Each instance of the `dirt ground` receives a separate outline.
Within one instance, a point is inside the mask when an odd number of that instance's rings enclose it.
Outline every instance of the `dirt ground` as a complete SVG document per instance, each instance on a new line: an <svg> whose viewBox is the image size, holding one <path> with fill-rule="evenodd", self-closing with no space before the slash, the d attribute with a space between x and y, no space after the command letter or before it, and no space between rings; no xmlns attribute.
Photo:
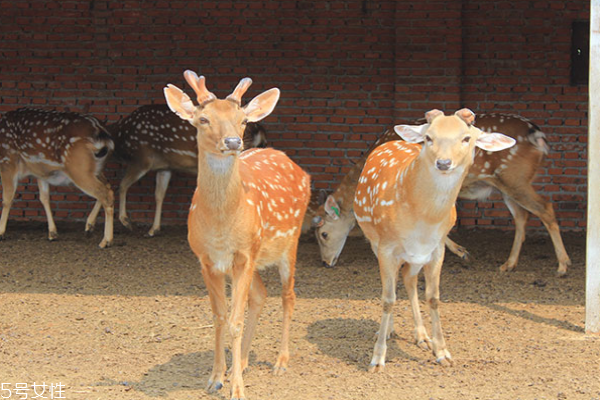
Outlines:
<svg viewBox="0 0 600 400"><path fill-rule="evenodd" d="M557 266L549 238L544 234L530 236L524 246L517 272L502 274L496 269L507 257L512 241L512 232L461 230L451 236L469 249L476 260L468 266L449 253L443 266L441 315L448 345L456 365L445 368L435 364L433 355L412 344L413 325L404 288L399 285L395 324L397 335L388 342L387 368L381 374L366 373L381 315L381 287L376 261L363 237L351 237L336 269L320 268L317 244L310 237L301 239L296 276L297 302L292 328L290 369L281 377L270 374L279 346L281 311L278 276L275 268L262 274L270 293L254 340L249 369L244 375L248 399L600 399L600 337L584 334L585 234L563 234L573 264L566 279L553 276ZM132 233L117 228L114 248L99 250L100 233L84 238L83 223L59 223L59 241L47 242L44 224L9 221L6 241L0 243L0 360L1 397L15 399L34 397L33 384L62 385L54 398L79 399L228 399L229 383L216 396L205 393L205 386L213 362L213 333L210 307L198 265L187 245L185 226L164 228L161 237L143 238L144 227ZM31 390L27 392L15 390L18 383ZM36 392L50 398L49 388L43 394L39 386ZM427 308L422 309L429 328Z"/></svg>

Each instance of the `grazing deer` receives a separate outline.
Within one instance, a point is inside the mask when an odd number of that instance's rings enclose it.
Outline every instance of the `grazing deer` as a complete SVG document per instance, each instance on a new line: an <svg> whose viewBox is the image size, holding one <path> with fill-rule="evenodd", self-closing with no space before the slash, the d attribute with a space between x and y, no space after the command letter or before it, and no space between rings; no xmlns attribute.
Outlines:
<svg viewBox="0 0 600 400"><path fill-rule="evenodd" d="M516 267L522 244L525 239L526 225L530 212L540 218L550 235L558 261L557 275L565 275L571 262L563 244L558 224L551 203L536 193L532 185L535 175L548 151L548 146L544 134L536 125L524 118L512 115L498 114L483 114L476 117L476 126L484 131L498 130L515 139L518 143L510 149L496 152L488 152L477 148L474 163L464 181L458 196L465 199L484 200L489 196L494 188L500 191L515 221L515 237L508 260L500 267L500 271L511 271ZM319 245L323 264L329 268L335 265L342 250L348 234L355 224L355 218L352 203L358 182L358 175L363 168L367 155L380 144L393 140L400 140L394 130L388 130L371 146L366 155L351 169L335 191L327 199L323 207L313 212L313 224ZM468 252L447 237L446 245L454 253L463 258L468 258Z"/></svg>
<svg viewBox="0 0 600 400"><path fill-rule="evenodd" d="M488 151L498 151L512 146L516 140L498 133L486 133L473 126L475 116L469 109L461 109L452 116L444 116L440 110L433 110L426 113L427 124L417 126L399 125L394 129L407 142L397 141L385 143L374 150L368 157L359 179L354 204L356 219L378 259L382 285L383 316L369 371L373 372L381 370L385 366L386 340L392 332L392 309L396 299L396 280L401 266L403 279L411 305L415 326L415 340L418 345L432 349L438 363L451 364L451 356L445 345L438 311L439 297L439 279L444 256L444 240L456 220L455 203L463 181L466 177L474 160L475 146ZM417 287L417 275L423 269L426 282L426 297L432 321L433 341L428 336L420 315ZM425 142L423 146L417 143Z"/></svg>
<svg viewBox="0 0 600 400"><path fill-rule="evenodd" d="M119 159L127 163L127 167L119 188L119 219L125 227L132 229L132 224L127 214L126 207L126 198L129 187L139 180L150 171L157 171L155 195L156 207L154 221L147 235L151 237L160 231L162 206L172 173L176 171L193 174L197 174L197 159L196 130L193 126L170 111L167 105L146 105L135 110L132 114L107 127L115 139L115 152ZM244 136L244 148L266 147L266 136L264 128L260 124L249 123L246 128Z"/></svg>
<svg viewBox="0 0 600 400"><path fill-rule="evenodd" d="M109 134L99 121L93 117L72 112L46 111L28 108L8 112L0 122L0 172L3 190L3 206L0 221L0 240L4 237L9 213L16 191L18 182L22 177L33 176L37 178L40 196L48 221L49 241L58 237L49 202L49 185L64 185L72 183L84 192L98 200L87 220L86 232L92 230L101 205L105 210L105 224L104 237L100 244L101 248L109 246L113 239L113 193L102 172L107 159L114 146Z"/></svg>
<svg viewBox="0 0 600 400"><path fill-rule="evenodd" d="M227 309L224 277L230 276L232 280L232 308L228 323L232 338L231 397L237 399L244 398L242 372L248 364L250 345L266 295L266 289L257 271L271 265L278 265L282 283L283 329L280 352L275 367L275 373L280 374L287 368L289 356L289 332L295 297L293 288L297 246L303 218L310 198L310 177L283 153L272 149L250 150L242 154L242 134L247 123L260 121L271 113L279 98L279 90L275 88L262 93L245 106L241 107L241 98L252 82L249 78L242 79L232 94L222 101L206 89L204 77L198 77L193 71L186 71L183 76L196 93L199 105L195 106L189 97L174 85L168 85L165 94L169 107L183 119L188 121L197 129L198 155L197 187L192 200L188 221L188 238L191 248L200 261L203 275L209 294L215 325L215 358L208 386L210 393L222 387L226 368L224 342ZM244 311L248 302L248 322L244 331Z"/></svg>

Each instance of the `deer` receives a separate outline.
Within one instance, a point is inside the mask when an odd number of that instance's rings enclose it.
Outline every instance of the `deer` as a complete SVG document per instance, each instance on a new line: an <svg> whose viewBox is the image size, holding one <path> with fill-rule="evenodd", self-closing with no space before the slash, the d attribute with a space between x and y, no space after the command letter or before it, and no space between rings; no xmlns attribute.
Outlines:
<svg viewBox="0 0 600 400"><path fill-rule="evenodd" d="M232 338L232 363L230 371L231 399L245 398L242 371L247 367L250 345L266 295L266 289L258 272L270 265L278 265L282 286L283 321L280 352L274 367L274 374L282 374L288 366L290 325L295 302L294 277L298 241L304 216L310 197L310 176L283 153L273 149L253 149L242 153L243 146L242 135L247 124L260 121L272 112L280 96L279 88L273 88L258 95L245 106L241 107L241 98L253 81L249 78L242 79L232 93L224 99L219 99L206 88L205 78L188 69L183 76L197 95L197 105L180 89L169 83L164 91L169 108L181 118L192 124L197 131L198 163L197 186L192 199L188 219L188 240L192 250L200 262L202 275L207 288L214 318L215 338L214 362L207 388L208 392L215 392L222 388L226 369L224 341L226 325ZM228 320L225 287L226 276L231 278L231 310ZM246 302L248 306L247 324L244 330L244 315Z"/></svg>
<svg viewBox="0 0 600 400"><path fill-rule="evenodd" d="M153 237L160 232L162 208L169 182L174 171L197 175L197 156L196 131L194 127L171 112L166 103L156 105L145 105L135 110L131 114L107 127L115 140L115 152L118 159L126 164L126 169L119 188L119 219L124 226L131 230L133 226L126 209L127 193L130 187L150 171L156 171L155 203L156 205L153 223L147 234L148 237ZM250 122L246 127L244 138L244 148L259 147L266 147L266 131L262 125Z"/></svg>
<svg viewBox="0 0 600 400"><path fill-rule="evenodd" d="M455 203L462 184L474 161L475 147L488 151L499 151L513 146L517 140L496 132L484 132L473 125L475 114L466 107L446 117L442 111L434 109L425 114L427 123L422 125L398 125L394 127L395 131L404 141L393 141L385 143L371 152L360 175L353 204L357 222L368 240L378 260L382 286L382 297L383 309L380 328L368 372L379 372L385 368L386 341L393 331L392 311L396 298L396 280L400 269L411 306L415 328L414 335L416 344L423 348L432 350L438 364L450 365L454 362L444 340L439 313L439 285L445 247L445 239L456 220L456 210ZM428 335L420 315L417 287L418 274L422 269L426 284L425 294L432 323L432 340Z"/></svg>
<svg viewBox="0 0 600 400"><path fill-rule="evenodd" d="M94 117L73 112L48 111L34 108L22 108L6 113L0 122L0 175L3 189L2 210L0 218L0 239L4 240L9 213L16 193L18 180L31 175L37 179L41 202L47 218L48 228L48 238L51 242L59 237L50 206L49 186L74 184L86 194L96 199L96 203L86 222L85 232L91 232L101 206L105 213L105 226L103 238L99 246L105 248L111 245L113 238L114 197L110 185L101 172L114 146L113 142L106 128Z"/></svg>
<svg viewBox="0 0 600 400"><path fill-rule="evenodd" d="M525 240L525 230L530 213L540 218L548 232L553 244L558 262L557 276L564 276L572 263L564 246L552 204L536 192L532 184L537 172L549 150L545 135L537 125L527 119L515 115L494 113L477 115L476 126L485 131L498 130L518 141L511 149L493 152L476 149L475 159L463 183L458 197L463 199L484 200L495 190L499 190L513 217L515 225L515 236L508 260L499 267L501 272L513 271L517 265L522 245ZM356 224L352 203L358 182L358 177L370 152L383 143L400 138L393 130L387 130L369 149L366 155L357 162L343 179L334 192L327 197L324 204L319 208L306 213L312 217L311 225L314 227L324 267L333 267L337 262L349 233ZM446 238L446 244L449 250L466 261L470 256L465 248Z"/></svg>

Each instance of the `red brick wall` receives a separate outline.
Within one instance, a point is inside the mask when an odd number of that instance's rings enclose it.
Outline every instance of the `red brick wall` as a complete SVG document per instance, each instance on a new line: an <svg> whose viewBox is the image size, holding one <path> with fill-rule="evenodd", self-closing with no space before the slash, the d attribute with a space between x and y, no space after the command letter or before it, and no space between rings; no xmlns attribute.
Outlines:
<svg viewBox="0 0 600 400"><path fill-rule="evenodd" d="M538 180L541 192L553 198L562 226L576 228L584 225L587 87L569 86L570 21L588 18L589 1L444 1L440 0L404 1L351 0L347 1L121 1L57 1L25 0L0 3L0 112L27 105L89 112L111 123L143 104L164 102L161 89L169 82L185 88L181 71L190 68L207 76L208 88L222 98L230 92L241 77L250 76L255 82L245 98L249 98L274 85L282 89L282 99L272 115L265 120L271 145L284 150L313 175L314 188L331 189L379 133L397 121L421 117L425 111L434 107L451 111L465 105L477 112L498 110L516 112L535 120L549 135L553 151ZM184 223L195 178L178 174L172 181L165 203L164 223ZM57 218L81 219L91 207L90 199L71 188L52 188L53 205ZM461 214L468 225L509 224L505 206L492 202L463 204ZM134 220L147 223L152 219L154 174L130 188L128 207ZM23 179L11 218L44 219L35 184ZM117 188L122 172L120 164L111 163L106 173Z"/></svg>
<svg viewBox="0 0 600 400"><path fill-rule="evenodd" d="M479 0L466 2L463 13L464 40L463 45L464 64L461 91L461 102L479 112L499 111L519 114L536 122L547 135L552 148L545 167L540 171L535 185L539 192L553 201L561 227L567 229L585 228L586 191L588 86L570 86L571 23L575 20L589 19L589 1L501 1ZM510 214L499 196L495 196L495 201L463 204L461 215L462 223L484 225L506 225L512 223ZM539 219L533 218L529 225L541 225Z"/></svg>

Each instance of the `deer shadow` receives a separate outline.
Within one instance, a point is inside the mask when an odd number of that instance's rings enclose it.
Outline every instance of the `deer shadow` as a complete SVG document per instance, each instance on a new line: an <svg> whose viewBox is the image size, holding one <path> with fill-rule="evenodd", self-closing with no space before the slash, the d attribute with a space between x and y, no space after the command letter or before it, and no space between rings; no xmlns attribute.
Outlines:
<svg viewBox="0 0 600 400"><path fill-rule="evenodd" d="M123 386L141 392L150 397L168 397L171 392L182 390L203 392L206 388L209 376L212 370L214 357L213 350L174 355L165 363L156 365L148 370L140 381L120 381L108 378L104 378L90 386ZM272 369L273 365L269 362L257 361L255 353L251 351L249 358L250 367ZM227 399L228 390L223 390L210 397ZM227 365L231 365L231 352L226 348Z"/></svg>
<svg viewBox="0 0 600 400"><path fill-rule="evenodd" d="M525 310L516 310L497 304L486 304L485 306L495 311L504 313L537 323L538 324L542 324L578 333L585 333L585 329L581 326L575 325L567 321L560 320L555 318L548 318L537 315Z"/></svg>
<svg viewBox="0 0 600 400"><path fill-rule="evenodd" d="M206 351L183 354L176 354L166 363L157 365L148 370L140 381L119 381L111 379L103 379L102 381L92 384L92 386L123 386L141 392L150 397L167 397L170 392L181 390L205 390L207 383L207 377L212 367L213 355L213 351Z"/></svg>
<svg viewBox="0 0 600 400"><path fill-rule="evenodd" d="M370 363L377 332L380 324L372 320L347 318L331 318L317 321L308 326L306 340L316 345L320 352L330 357L339 359L349 365L354 365L357 369L366 371ZM398 344L404 341L394 334L387 342L387 360L403 359L418 362L423 360L414 357L403 351Z"/></svg>

